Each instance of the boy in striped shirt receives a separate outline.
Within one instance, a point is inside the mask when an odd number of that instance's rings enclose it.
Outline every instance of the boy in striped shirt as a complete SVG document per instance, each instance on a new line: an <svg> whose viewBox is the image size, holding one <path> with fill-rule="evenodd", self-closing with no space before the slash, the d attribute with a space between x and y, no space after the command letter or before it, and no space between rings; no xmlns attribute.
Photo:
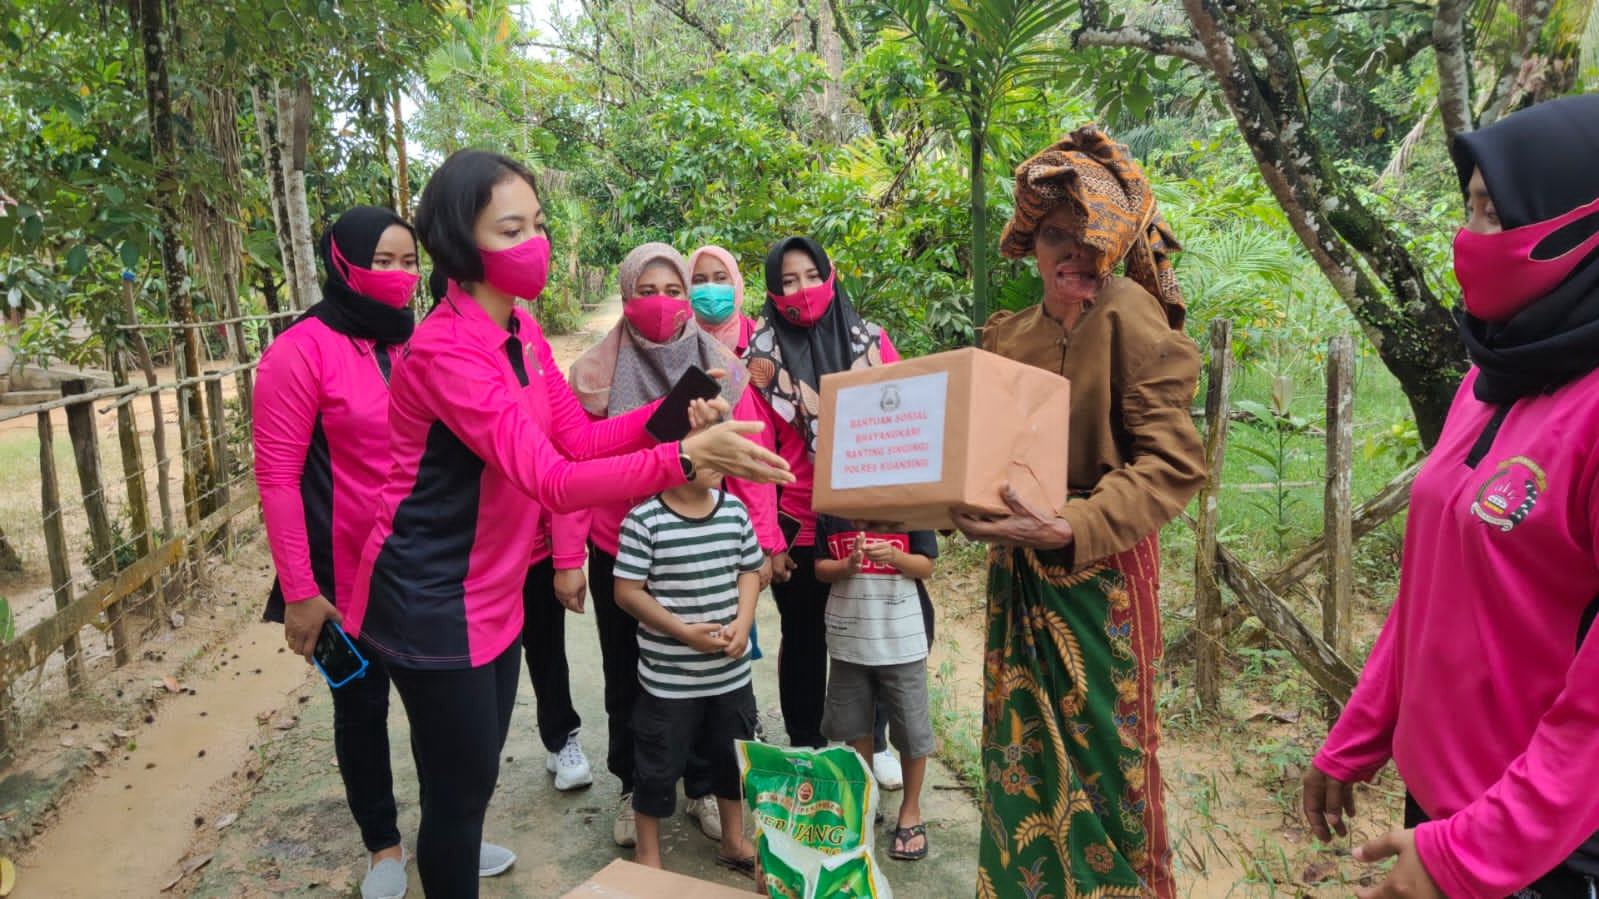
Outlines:
<svg viewBox="0 0 1599 899"><path fill-rule="evenodd" d="M676 811L678 782L683 776L691 747L708 761L723 826L717 864L753 876L754 848L744 836L740 780L734 740L752 738L756 714L748 652L764 558L745 505L721 489L720 474L702 473L685 485L671 488L633 509L622 524L615 567L615 598L619 606L638 619L639 675L642 692L634 711L636 767L633 801L637 824L636 862L660 868L659 821Z"/></svg>

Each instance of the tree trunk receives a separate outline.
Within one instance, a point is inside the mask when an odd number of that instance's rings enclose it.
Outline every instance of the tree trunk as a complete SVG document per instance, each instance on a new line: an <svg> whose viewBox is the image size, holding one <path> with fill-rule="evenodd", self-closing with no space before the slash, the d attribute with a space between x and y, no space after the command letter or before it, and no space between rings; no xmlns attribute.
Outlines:
<svg viewBox="0 0 1599 899"><path fill-rule="evenodd" d="M181 226L176 200L181 194L180 167L173 118L162 23L162 0L137 0L133 8L142 43L153 156L158 178L151 195L158 214L159 249L170 314L174 321L183 324L181 350L176 354L180 379L200 374L200 335L192 307L187 270L177 236ZM216 474L204 410L197 390L180 391L179 414L184 446L186 501L203 516Z"/></svg>
<svg viewBox="0 0 1599 899"><path fill-rule="evenodd" d="M1439 82L1439 107L1444 123L1447 141L1452 141L1455 135L1472 129L1470 96L1471 78L1470 64L1466 56L1464 18L1470 0L1439 0L1435 16L1432 40L1435 52Z"/></svg>
<svg viewBox="0 0 1599 899"><path fill-rule="evenodd" d="M1453 319L1427 285L1424 270L1398 235L1362 204L1354 189L1339 176L1311 130L1294 43L1281 21L1269 18L1251 0L1229 0L1223 14L1217 0L1184 0L1184 7L1226 101L1269 189L1286 213L1296 235L1356 317L1387 367L1395 374L1411 405L1423 443L1430 448L1442 429L1443 420L1467 366ZM1247 31L1253 45L1267 48L1259 67L1235 37L1235 29ZM1381 280L1381 287L1366 268L1368 264Z"/></svg>
<svg viewBox="0 0 1599 899"><path fill-rule="evenodd" d="M402 218L409 220L411 216L410 207L410 196L407 169L407 151L400 93L397 89L392 96L394 123L394 142L396 158L396 170L398 213Z"/></svg>
<svg viewBox="0 0 1599 899"><path fill-rule="evenodd" d="M2 529L0 529L0 571L19 572L23 569L21 557L11 545Z"/></svg>
<svg viewBox="0 0 1599 899"><path fill-rule="evenodd" d="M278 122L275 101L270 81L263 76L252 84L251 92L258 134L267 170L267 178L272 206L274 228L286 285L298 284L292 234L289 228L289 216L281 146L278 140ZM279 325L274 319L274 328Z"/></svg>
<svg viewBox="0 0 1599 899"><path fill-rule="evenodd" d="M986 187L984 169L986 134L986 125L974 117L969 117L970 187L970 210L972 230L971 261L973 281L973 329L975 346L982 346L982 335L988 315L988 291Z"/></svg>
<svg viewBox="0 0 1599 899"><path fill-rule="evenodd" d="M311 86L307 79L301 78L292 90L280 85L276 91L278 138L280 146L280 156L284 169L285 199L292 254L295 260L294 275L290 291L296 309L307 309L319 299L310 215L306 190L305 170L310 112Z"/></svg>
<svg viewBox="0 0 1599 899"><path fill-rule="evenodd" d="M832 2L821 2L817 4L818 16L818 54L825 64L828 74L820 99L820 110L827 136L831 141L842 143L845 137L843 110L844 87L842 82L843 68L842 47Z"/></svg>

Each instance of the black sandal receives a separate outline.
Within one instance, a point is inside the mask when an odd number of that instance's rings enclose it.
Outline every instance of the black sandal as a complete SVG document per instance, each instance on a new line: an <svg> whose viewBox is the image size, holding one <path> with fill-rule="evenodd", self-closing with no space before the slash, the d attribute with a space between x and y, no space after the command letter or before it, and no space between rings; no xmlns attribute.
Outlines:
<svg viewBox="0 0 1599 899"><path fill-rule="evenodd" d="M756 856L752 855L741 858L728 858L718 853L715 860L716 864L721 867L726 868L754 879L756 867Z"/></svg>
<svg viewBox="0 0 1599 899"><path fill-rule="evenodd" d="M894 841L888 852L889 857L897 860L914 861L923 859L927 856L930 843L927 837L925 823L904 827L900 827L896 829ZM917 850L900 849L919 835L922 839L922 846Z"/></svg>

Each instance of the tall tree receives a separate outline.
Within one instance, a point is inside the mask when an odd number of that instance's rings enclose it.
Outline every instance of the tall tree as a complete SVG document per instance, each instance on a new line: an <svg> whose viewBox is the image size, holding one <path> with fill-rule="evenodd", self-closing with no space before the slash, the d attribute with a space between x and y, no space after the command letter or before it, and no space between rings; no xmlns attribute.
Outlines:
<svg viewBox="0 0 1599 899"><path fill-rule="evenodd" d="M1057 70L1055 51L1044 38L1076 7L1076 0L881 0L879 7L901 30L920 45L941 77L942 87L958 106L965 119L970 183L972 306L976 338L979 343L989 307L987 202L985 167L993 118L1018 90L1041 82Z"/></svg>
<svg viewBox="0 0 1599 899"><path fill-rule="evenodd" d="M1318 130L1307 70L1354 81L1360 72L1393 68L1426 47L1435 50L1438 79L1438 105L1448 134L1485 122L1533 96L1519 75L1535 47L1554 0L1536 0L1515 15L1513 33L1500 60L1472 60L1466 48L1483 35L1470 32L1472 15L1492 12L1496 3L1440 0L1433 10L1358 1L1348 6L1303 8L1271 0L1182 0L1180 20L1169 5L1144 9L1142 24L1132 24L1103 0L1082 0L1070 39L1078 67L1095 75L1084 82L1099 85L1103 94L1139 91L1148 96L1149 56L1166 57L1199 67L1227 106L1269 190L1284 210L1296 236L1353 314L1407 396L1425 445L1435 441L1466 364L1451 311L1435 289L1425 263L1393 225L1373 209ZM1481 107L1470 102L1471 83L1479 72L1494 80ZM1143 52L1117 57L1081 54L1105 46ZM1366 31L1360 34L1341 24L1348 17Z"/></svg>

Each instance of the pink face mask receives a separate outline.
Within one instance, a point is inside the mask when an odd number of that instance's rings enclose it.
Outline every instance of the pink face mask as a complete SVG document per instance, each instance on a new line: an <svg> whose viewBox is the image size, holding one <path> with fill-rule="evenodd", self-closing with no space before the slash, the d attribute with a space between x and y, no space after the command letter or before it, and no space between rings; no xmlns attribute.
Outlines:
<svg viewBox="0 0 1599 899"><path fill-rule="evenodd" d="M677 333L678 329L692 317L692 311L688 300L658 294L627 300L623 305L623 315L645 339L655 343L666 343Z"/></svg>
<svg viewBox="0 0 1599 899"><path fill-rule="evenodd" d="M792 294L778 295L768 292L769 297L786 320L794 324L806 327L814 325L827 310L834 297L835 272L831 272L823 283L814 287L802 288Z"/></svg>
<svg viewBox="0 0 1599 899"><path fill-rule="evenodd" d="M1462 290L1464 307L1473 316L1487 322L1504 322L1549 293L1599 246L1599 231L1559 256L1548 259L1533 258L1533 252L1542 242L1566 226L1599 212L1599 197L1592 202L1552 219L1492 234L1483 234L1461 229L1454 241L1454 269Z"/></svg>
<svg viewBox="0 0 1599 899"><path fill-rule="evenodd" d="M514 246L500 250L479 249L484 283L513 296L528 300L536 300L541 294L547 282L551 248L550 240L541 236L534 236Z"/></svg>
<svg viewBox="0 0 1599 899"><path fill-rule="evenodd" d="M332 258L349 287L358 294L394 308L404 308L414 295L420 279L420 275L402 270L378 270L356 266L348 262L334 241L329 237Z"/></svg>

